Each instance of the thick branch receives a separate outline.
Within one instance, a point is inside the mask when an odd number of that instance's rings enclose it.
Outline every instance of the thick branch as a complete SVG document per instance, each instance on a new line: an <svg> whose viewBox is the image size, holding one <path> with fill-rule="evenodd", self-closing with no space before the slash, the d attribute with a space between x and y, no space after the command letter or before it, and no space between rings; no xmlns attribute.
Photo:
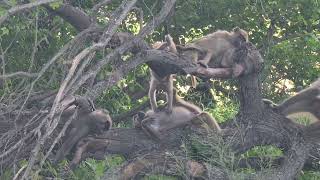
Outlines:
<svg viewBox="0 0 320 180"><path fill-rule="evenodd" d="M112 117L113 122L117 123L123 121L123 120L128 118L131 117L136 114L140 111L142 111L148 107L149 105L149 101L147 101L142 104L130 110L129 111L119 115L115 116Z"/></svg>
<svg viewBox="0 0 320 180"><path fill-rule="evenodd" d="M87 28L91 25L92 21L91 17L86 14L85 12L80 9L67 4L64 4L59 7L60 8L54 9L47 5L43 6L50 11L53 12L58 15L66 21L68 22L80 32Z"/></svg>

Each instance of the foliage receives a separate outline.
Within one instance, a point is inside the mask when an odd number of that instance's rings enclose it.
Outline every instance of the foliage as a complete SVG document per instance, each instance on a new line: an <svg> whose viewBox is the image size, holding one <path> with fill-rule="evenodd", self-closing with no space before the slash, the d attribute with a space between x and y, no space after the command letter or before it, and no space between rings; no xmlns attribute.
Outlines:
<svg viewBox="0 0 320 180"><path fill-rule="evenodd" d="M245 158L252 157L260 157L258 156L265 157L279 157L283 155L282 150L273 146L257 146L248 151L245 154L241 155Z"/></svg>
<svg viewBox="0 0 320 180"><path fill-rule="evenodd" d="M309 171L304 171L306 172L302 172L300 176L297 178L300 180L319 180L320 178L320 174L319 172Z"/></svg>

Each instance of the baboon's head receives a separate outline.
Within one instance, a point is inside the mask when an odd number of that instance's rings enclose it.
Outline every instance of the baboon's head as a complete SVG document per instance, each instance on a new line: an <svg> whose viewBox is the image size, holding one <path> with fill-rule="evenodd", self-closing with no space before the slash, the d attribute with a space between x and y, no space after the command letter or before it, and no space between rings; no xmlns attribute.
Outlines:
<svg viewBox="0 0 320 180"><path fill-rule="evenodd" d="M90 126L95 133L100 134L104 132L105 131L109 130L112 126L112 120L110 116L108 111L103 109L98 109L100 110L95 110L94 112L90 113L90 116L92 120L92 122L88 122Z"/></svg>
<svg viewBox="0 0 320 180"><path fill-rule="evenodd" d="M236 27L233 29L234 37L235 38L237 39L237 43L241 45L242 43L250 41L248 39L248 33L244 30L238 27Z"/></svg>

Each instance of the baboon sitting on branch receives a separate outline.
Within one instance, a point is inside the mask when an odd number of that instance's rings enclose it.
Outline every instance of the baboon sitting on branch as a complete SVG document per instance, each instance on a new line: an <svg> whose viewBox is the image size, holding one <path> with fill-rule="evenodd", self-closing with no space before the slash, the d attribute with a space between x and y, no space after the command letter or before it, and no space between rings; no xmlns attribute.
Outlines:
<svg viewBox="0 0 320 180"><path fill-rule="evenodd" d="M112 120L110 116L108 111L100 109L100 110L95 109L92 101L86 98L77 97L68 105L71 106L75 104L77 112L77 116L71 123L71 130L67 137L67 138L60 148L56 154L55 159L55 163L61 161L71 150L76 143L82 138L90 134L99 134L110 129L112 125ZM75 108L66 109L66 114L70 114L69 110L74 112Z"/></svg>

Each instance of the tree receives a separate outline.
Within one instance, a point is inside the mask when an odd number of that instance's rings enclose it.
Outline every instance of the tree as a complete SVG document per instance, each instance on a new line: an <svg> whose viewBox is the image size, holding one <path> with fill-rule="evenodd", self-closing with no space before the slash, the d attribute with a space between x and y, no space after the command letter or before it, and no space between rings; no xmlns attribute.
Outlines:
<svg viewBox="0 0 320 180"><path fill-rule="evenodd" d="M143 39L149 35L165 21L165 31L170 32L170 18L174 13L175 0L148 2L146 6L141 2L135 0L112 3L108 0L99 2L91 1L81 4L73 1L69 4L57 3L48 5L56 0L47 1L43 0L26 4L11 4L6 1L2 7L10 7L0 18L2 36L1 41L2 76L3 98L1 105L1 135L1 164L6 167L13 167L22 159L28 158L28 164L15 173L17 177L28 178L33 167L41 168L54 147L64 134L69 123L65 120L61 120L60 116L66 105L66 97L80 94L95 100L113 86L120 82L134 69L142 69L140 65L146 62L149 67L163 75L172 73L191 74L207 77L230 78L230 69L210 69L204 70L172 53L150 49L149 44ZM239 92L240 110L233 122L225 125L228 130L222 136L224 141L228 142L235 153L242 153L257 145L271 144L283 148L285 153L277 167L268 173L262 172L257 175L265 179L294 179L304 166L319 157L316 151L319 141L316 137L310 142L307 131L310 126L305 127L288 120L282 115L273 111L262 103L262 93L260 75L259 52L254 48L248 51L254 55L252 59L258 64L257 69L253 69L247 75L237 78ZM167 173L176 174L169 168L177 163L171 158L166 158L166 150L175 151L178 155L179 159L186 164L196 164L205 169L215 170L206 172L209 177L227 178L226 174L222 173L221 177L215 173L225 171L217 167L209 167L194 161L190 161L179 156L180 137L194 133L191 127L187 126L188 132L178 127L168 134L169 139L165 147L157 147L158 142L151 139L138 129L115 128L96 138L88 139L87 143L99 144L105 146L104 153L115 152L126 155L129 162L116 172L106 172L106 178L112 174L119 177L137 177L150 170L150 165L164 167ZM278 10L272 8L263 10L270 12L270 22L267 35L267 40L263 42L263 50L270 49L275 41L289 41L290 32L281 38L273 38L277 28L284 26L280 20L282 16L276 16ZM116 122L127 116L131 116L146 106L142 104L125 115L115 117ZM127 28L138 35L129 34L125 40L125 44L121 42L122 34L117 32ZM316 25L312 22L305 24L312 35ZM205 12L202 8L211 3L203 0L203 4L194 12ZM312 39L306 42L316 45L315 49L320 47L319 43ZM225 1L235 6L244 5L237 1ZM34 21L24 22L24 16L31 17ZM228 22L225 18L221 18L216 25ZM187 6L181 2L177 2L177 8ZM177 22L185 22L187 27L187 19L176 19ZM76 6L80 6L87 10L90 6L89 14ZM220 7L229 7L222 0ZM282 2L272 2L283 8ZM240 21L244 17L236 17L233 21ZM131 137L136 137L139 141L131 142ZM252 23L249 17L243 24ZM34 32L27 31L30 26L34 28ZM202 14L190 18L202 18ZM198 2L193 1L188 5L192 6ZM286 27L292 31L296 26ZM255 19L265 18L263 14ZM178 29L175 33L179 34L182 30ZM33 41L31 50L29 41ZM20 55L15 52L26 52ZM213 15L220 14L216 10ZM317 77L318 68L314 72ZM128 171L132 168L138 171ZM143 159L138 158L142 153ZM146 11L148 16L143 17ZM292 3L293 8L297 4ZM275 55L271 53L267 57ZM24 40L29 43L23 44ZM28 40L23 39L28 36ZM10 58L10 62L5 61ZM19 31L15 30L17 26Z"/></svg>

